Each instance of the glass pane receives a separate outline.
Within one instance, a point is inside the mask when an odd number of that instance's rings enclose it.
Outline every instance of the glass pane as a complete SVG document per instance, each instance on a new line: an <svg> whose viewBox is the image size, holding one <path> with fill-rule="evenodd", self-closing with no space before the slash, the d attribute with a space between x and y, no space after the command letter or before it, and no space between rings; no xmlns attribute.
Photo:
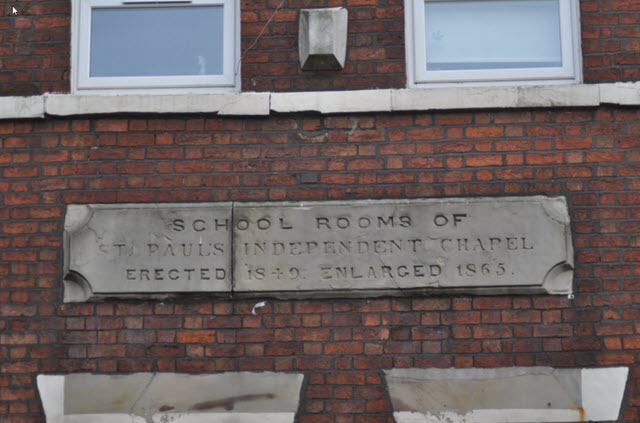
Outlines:
<svg viewBox="0 0 640 423"><path fill-rule="evenodd" d="M223 71L223 6L182 6L180 7L142 7L96 8L92 9L91 24L91 41L90 76L95 77L164 76L193 75L221 75Z"/></svg>
<svg viewBox="0 0 640 423"><path fill-rule="evenodd" d="M477 0L475 1L425 1L425 13L427 70L458 70L557 67L562 67L559 7L559 0Z"/></svg>

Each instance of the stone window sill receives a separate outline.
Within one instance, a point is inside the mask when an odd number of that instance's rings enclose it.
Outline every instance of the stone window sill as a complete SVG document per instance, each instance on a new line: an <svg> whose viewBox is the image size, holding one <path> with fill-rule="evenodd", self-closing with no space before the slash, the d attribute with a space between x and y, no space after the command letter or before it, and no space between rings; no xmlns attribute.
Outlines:
<svg viewBox="0 0 640 423"><path fill-rule="evenodd" d="M312 112L324 114L450 110L581 107L595 107L603 104L624 105L640 105L640 82L627 83L559 85L537 86L471 87L416 89L392 89L349 91L266 93L249 92L228 94L132 95L96 95L48 94L28 97L0 97L0 119L18 119L45 118L49 116L72 116L141 113L158 114L215 113L219 115L246 116L264 116L272 113L289 113Z"/></svg>

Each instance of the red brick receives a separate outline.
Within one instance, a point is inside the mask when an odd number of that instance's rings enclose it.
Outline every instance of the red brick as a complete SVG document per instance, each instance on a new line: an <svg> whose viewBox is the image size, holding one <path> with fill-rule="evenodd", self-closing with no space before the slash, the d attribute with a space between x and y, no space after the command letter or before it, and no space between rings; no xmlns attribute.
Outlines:
<svg viewBox="0 0 640 423"><path fill-rule="evenodd" d="M444 298L433 299L429 298L421 298L412 300L412 309L418 311L446 310L450 309L451 306L450 299Z"/></svg>
<svg viewBox="0 0 640 423"><path fill-rule="evenodd" d="M431 127L429 128L424 128L408 129L406 139L409 140L416 140L420 141L429 140L435 140L444 138L444 132L443 128L439 127Z"/></svg>
<svg viewBox="0 0 640 423"><path fill-rule="evenodd" d="M571 336L573 331L571 326L567 324L548 324L544 325L534 325L534 337L554 337Z"/></svg>
<svg viewBox="0 0 640 423"><path fill-rule="evenodd" d="M475 167L488 166L499 166L503 163L503 159L501 155L480 155L476 156L469 156L465 159L467 166Z"/></svg>
<svg viewBox="0 0 640 423"><path fill-rule="evenodd" d="M575 137L571 138L556 138L555 145L557 149L587 149L592 147L593 143L593 139L588 137Z"/></svg>
<svg viewBox="0 0 640 423"><path fill-rule="evenodd" d="M178 331L176 335L176 339L178 343L211 343L215 341L215 330L194 330L192 331Z"/></svg>
<svg viewBox="0 0 640 423"><path fill-rule="evenodd" d="M442 323L445 325L469 325L476 324L480 323L481 319L481 314L478 312L469 311L469 312L446 313L442 317Z"/></svg>
<svg viewBox="0 0 640 423"><path fill-rule="evenodd" d="M500 126L479 126L475 127L467 127L465 131L467 138L488 138L501 137L504 132L504 127Z"/></svg>
<svg viewBox="0 0 640 423"><path fill-rule="evenodd" d="M364 350L362 342L343 342L341 343L325 343L324 348L324 353L328 355L355 355L362 354Z"/></svg>
<svg viewBox="0 0 640 423"><path fill-rule="evenodd" d="M144 317L144 327L151 329L159 329L178 328L182 327L182 323L183 319L177 316L170 316L154 317L148 316L150 317Z"/></svg>
<svg viewBox="0 0 640 423"><path fill-rule="evenodd" d="M128 129L128 120L124 119L111 119L107 120L99 120L95 121L94 126L94 130L97 132L126 132Z"/></svg>
<svg viewBox="0 0 640 423"><path fill-rule="evenodd" d="M542 165L561 164L563 161L563 157L561 153L526 153L525 159L527 164L538 165Z"/></svg>
<svg viewBox="0 0 640 423"><path fill-rule="evenodd" d="M626 364L631 364L635 363L635 353L606 353L604 354L596 354L596 362L600 365L606 366Z"/></svg>
<svg viewBox="0 0 640 423"><path fill-rule="evenodd" d="M457 340L453 340L448 342L448 346L447 351L454 354L460 354L481 353L481 342L475 340L465 341Z"/></svg>
<svg viewBox="0 0 640 423"><path fill-rule="evenodd" d="M365 382L365 377L364 373L360 372L349 372L341 371L343 372L338 372L327 375L326 379L326 383L330 385L363 385Z"/></svg>

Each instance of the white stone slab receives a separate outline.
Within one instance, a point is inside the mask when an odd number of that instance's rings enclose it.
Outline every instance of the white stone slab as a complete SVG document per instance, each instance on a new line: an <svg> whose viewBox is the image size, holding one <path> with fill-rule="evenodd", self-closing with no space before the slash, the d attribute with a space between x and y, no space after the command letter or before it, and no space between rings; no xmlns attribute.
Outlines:
<svg viewBox="0 0 640 423"><path fill-rule="evenodd" d="M78 373L65 375L64 394L64 415L71 415L102 414L108 415L117 414L131 414L140 398L145 392L154 377L154 373L138 373L127 375L105 375Z"/></svg>
<svg viewBox="0 0 640 423"><path fill-rule="evenodd" d="M607 104L632 105L636 105L640 104L640 82L628 82L626 83L600 84L600 102Z"/></svg>
<svg viewBox="0 0 640 423"><path fill-rule="evenodd" d="M189 414L167 413L157 414L153 416L153 423L209 423L213 422L218 423L286 423L293 422L296 414L292 412L290 413L207 413Z"/></svg>
<svg viewBox="0 0 640 423"><path fill-rule="evenodd" d="M231 209L228 203L202 204L161 204L69 205L65 221L65 302L84 301L93 297L114 295L123 296L143 293L162 294L207 292L212 293L229 292L231 288Z"/></svg>
<svg viewBox="0 0 640 423"><path fill-rule="evenodd" d="M85 373L66 375L38 375L38 385L48 423L207 423L211 422L226 423L293 423L297 411L302 383L304 378L303 374L272 373L230 372L203 375L164 373L138 373L126 375L98 375Z"/></svg>
<svg viewBox="0 0 640 423"><path fill-rule="evenodd" d="M43 118L47 115L56 116L71 116L93 114L136 113L216 113L223 115L265 116L272 112L283 113L316 112L328 114L338 113L441 110L502 108L557 107L591 107L603 104L640 105L640 84L635 82L530 86L521 86L422 88L340 91L323 92L307 91L284 93L256 93L252 92L219 94L186 94L168 95L158 94L94 95L56 94L47 93L41 96L0 98L0 119L33 118Z"/></svg>
<svg viewBox="0 0 640 423"><path fill-rule="evenodd" d="M61 375L37 375L37 385L44 411L46 420L49 423L60 423L64 415L64 394L65 376Z"/></svg>
<svg viewBox="0 0 640 423"><path fill-rule="evenodd" d="M295 413L298 405L299 393L303 378L302 374L235 372L201 375L157 373L154 379L136 403L134 414L141 415L152 409L163 411L168 414L219 413L253 413L257 411L267 413Z"/></svg>
<svg viewBox="0 0 640 423"><path fill-rule="evenodd" d="M60 423L149 423L143 418L138 416L134 416L126 414L80 414L76 415L65 415ZM51 423L48 420L47 423Z"/></svg>
<svg viewBox="0 0 640 423"><path fill-rule="evenodd" d="M240 94L235 94L226 98L224 104L222 104L218 111L218 115L243 116L265 116L270 114L270 97L269 93L244 93ZM199 107L195 106L193 107L197 109Z"/></svg>
<svg viewBox="0 0 640 423"><path fill-rule="evenodd" d="M391 90L361 90L357 91L312 92L271 93L271 111L281 113L309 112L332 113L375 112L380 112L391 111Z"/></svg>
<svg viewBox="0 0 640 423"><path fill-rule="evenodd" d="M41 96L29 96L27 97L0 97L0 119L29 118L43 118L45 114L44 109L44 98Z"/></svg>
<svg viewBox="0 0 640 423"><path fill-rule="evenodd" d="M223 115L269 115L269 93L243 93L241 94L189 94L167 95L158 94L154 95L146 94L110 95L86 95L46 94L45 99L46 114L54 116L67 116L93 114L132 113L217 113Z"/></svg>
<svg viewBox="0 0 640 423"><path fill-rule="evenodd" d="M545 410L523 409L505 409L503 410L476 410L462 415L451 412L444 412L437 414L409 412L393 412L396 423L523 423L546 422L560 423L569 422L581 422L581 413L577 410Z"/></svg>
<svg viewBox="0 0 640 423"><path fill-rule="evenodd" d="M597 85L583 85L519 86L473 87L416 89L394 90L391 98L393 111L437 110L448 109L465 109L531 107L591 106L597 106L599 102L599 91Z"/></svg>
<svg viewBox="0 0 640 423"><path fill-rule="evenodd" d="M612 421L617 419L620 411L620 407L624 396L629 369L626 367L614 367L616 368L582 369L582 389L583 407L587 418L591 421Z"/></svg>
<svg viewBox="0 0 640 423"><path fill-rule="evenodd" d="M389 391L395 419L399 423L512 423L610 421L618 418L627 378L628 368L575 369L555 369L543 367L514 367L510 368L474 369L392 369L384 372Z"/></svg>
<svg viewBox="0 0 640 423"><path fill-rule="evenodd" d="M562 198L538 197L356 201L300 203L243 203L234 206L234 293L320 293L324 295L337 295L429 289L492 292L541 292L564 294L572 292L573 255L566 201Z"/></svg>

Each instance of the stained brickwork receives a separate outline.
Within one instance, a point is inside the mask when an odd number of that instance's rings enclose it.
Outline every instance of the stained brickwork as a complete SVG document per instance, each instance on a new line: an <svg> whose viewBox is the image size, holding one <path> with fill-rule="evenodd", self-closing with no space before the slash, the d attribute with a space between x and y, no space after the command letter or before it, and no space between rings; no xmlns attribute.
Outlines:
<svg viewBox="0 0 640 423"><path fill-rule="evenodd" d="M8 423L44 422L34 379L38 373L171 371L194 373L249 370L302 371L306 376L298 418L299 423L393 422L381 370L396 367L453 367L542 366L571 367L632 366L620 423L639 421L640 288L640 112L635 108L599 108L399 114L293 115L262 118L222 118L206 115L0 121L0 421ZM576 299L556 296L462 296L321 300L272 300L254 316L250 313L255 301L191 298L163 301L107 301L96 304L65 304L61 303L62 227L66 203L241 201L523 195L566 195L569 204L576 254Z"/></svg>

